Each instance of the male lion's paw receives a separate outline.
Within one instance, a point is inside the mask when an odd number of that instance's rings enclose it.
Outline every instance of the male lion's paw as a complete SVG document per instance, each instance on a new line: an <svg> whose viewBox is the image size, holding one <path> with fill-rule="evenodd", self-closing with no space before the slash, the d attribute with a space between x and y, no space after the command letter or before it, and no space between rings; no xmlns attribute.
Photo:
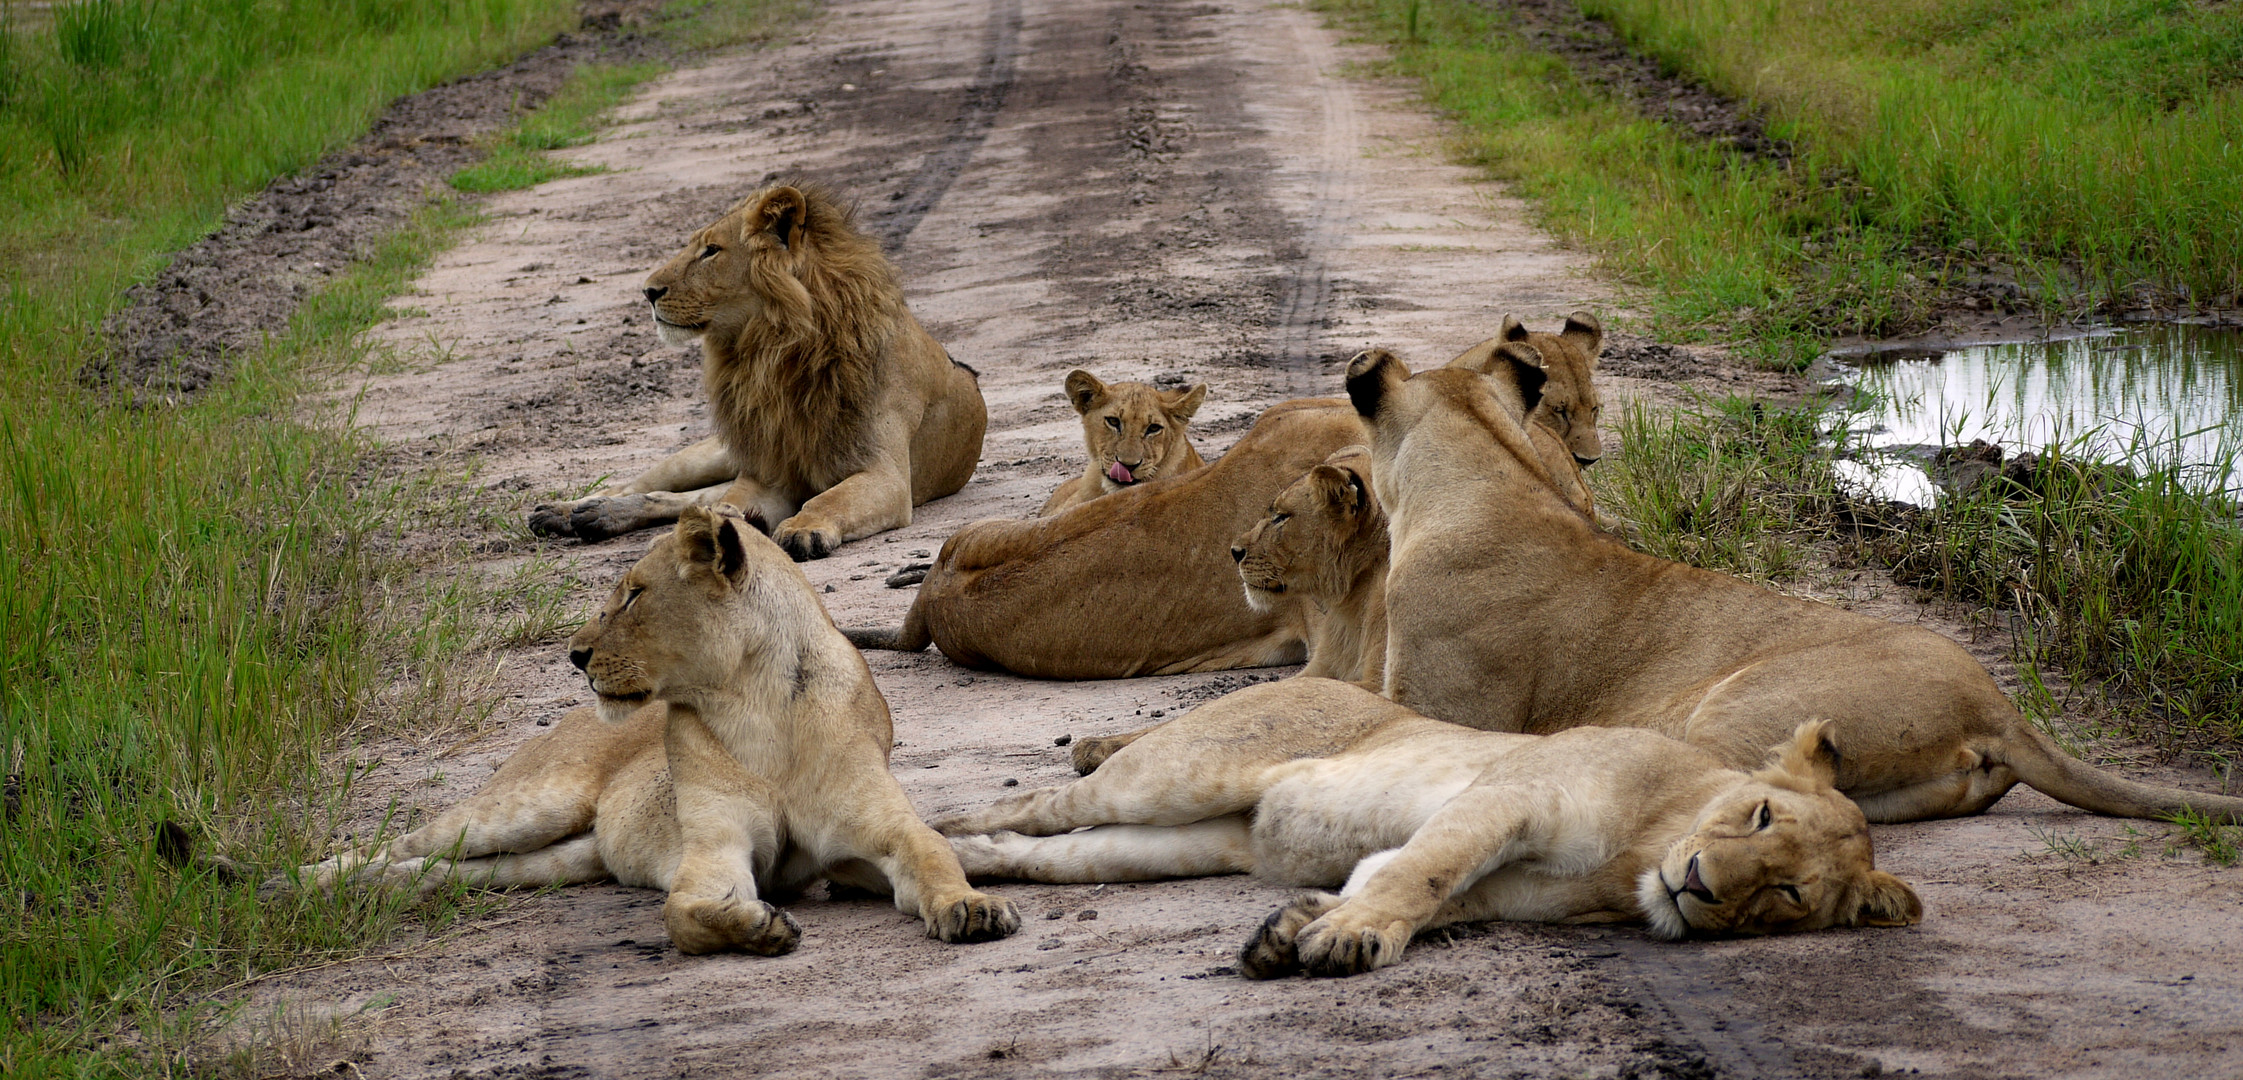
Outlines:
<svg viewBox="0 0 2243 1080"><path fill-rule="evenodd" d="M789 914L761 900L743 901L729 897L716 900L673 896L664 904L663 919L668 934L681 953L693 955L732 950L767 956L783 955L793 950L800 938L800 927Z"/></svg>
<svg viewBox="0 0 2243 1080"><path fill-rule="evenodd" d="M1020 921L1017 911L1009 900L978 893L971 893L929 917L927 927L929 936L948 943L968 943L994 940L1011 935L1019 929Z"/></svg>
<svg viewBox="0 0 2243 1080"><path fill-rule="evenodd" d="M771 538L796 561L822 559L831 555L843 542L840 529L836 526L809 519L808 515L799 514L781 523L771 534Z"/></svg>
<svg viewBox="0 0 2243 1080"><path fill-rule="evenodd" d="M1312 976L1343 977L1366 973L1392 964L1400 959L1412 935L1412 926L1402 921L1368 921L1347 918L1343 911L1319 919L1300 930L1295 943L1296 956L1302 969Z"/></svg>
<svg viewBox="0 0 2243 1080"><path fill-rule="evenodd" d="M575 502L537 504L529 513L527 524L532 534L543 537L566 537L575 535L571 515L576 506Z"/></svg>
<svg viewBox="0 0 2243 1080"><path fill-rule="evenodd" d="M570 526L574 534L586 543L597 543L641 528L649 523L648 500L644 494L587 498L576 503L570 515Z"/></svg>
<svg viewBox="0 0 2243 1080"><path fill-rule="evenodd" d="M1298 973L1301 969L1296 950L1296 939L1303 928L1340 903L1342 898L1328 893L1311 893L1272 913L1242 948L1240 956L1241 974L1250 979L1273 979Z"/></svg>

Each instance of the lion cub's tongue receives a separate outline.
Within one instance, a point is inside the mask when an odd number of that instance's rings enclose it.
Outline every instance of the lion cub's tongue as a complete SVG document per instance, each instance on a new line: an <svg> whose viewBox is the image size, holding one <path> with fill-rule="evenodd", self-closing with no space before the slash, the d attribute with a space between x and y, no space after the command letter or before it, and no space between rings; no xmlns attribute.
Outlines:
<svg viewBox="0 0 2243 1080"><path fill-rule="evenodd" d="M1114 461L1105 474L1118 483L1127 484L1135 482L1132 472L1118 461Z"/></svg>

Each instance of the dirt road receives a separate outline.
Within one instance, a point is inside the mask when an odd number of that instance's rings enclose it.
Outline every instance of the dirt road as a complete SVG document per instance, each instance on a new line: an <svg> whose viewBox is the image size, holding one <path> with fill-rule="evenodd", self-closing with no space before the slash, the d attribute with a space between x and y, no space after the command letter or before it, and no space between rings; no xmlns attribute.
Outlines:
<svg viewBox="0 0 2243 1080"><path fill-rule="evenodd" d="M897 532L853 544L807 570L844 626L896 622L911 598L880 580L972 519L1026 514L1080 464L1078 426L1058 387L1077 365L1111 379L1175 375L1213 387L1194 432L1211 456L1276 399L1336 392L1344 357L1372 342L1429 364L1492 332L1505 311L1541 326L1575 307L1619 311L1578 259L1527 227L1521 206L1441 160L1439 127L1399 89L1347 77L1354 50L1297 7L1252 0L844 0L792 44L733 56L656 81L610 134L571 155L613 170L491 200L492 221L399 302L420 312L381 329L411 370L369 380L359 416L405 460L471 466L511 522L532 502L636 470L705 433L696 354L659 345L636 296L639 279L694 229L766 177L807 176L846 187L899 261L914 310L955 356L981 370L992 426L975 482ZM991 945L944 947L882 902L809 899L794 907L805 937L792 956L684 958L665 947L655 894L600 885L520 901L434 950L275 980L258 993L370 1023L365 1076L909 1075L1514 1076L2203 1075L2243 1073L2243 875L2163 856L2159 825L2126 858L2127 824L2074 813L2022 792L1978 820L1878 829L1880 862L1919 886L1930 913L1917 929L1666 946L1632 931L1503 925L1419 943L1401 966L1347 982L1248 983L1234 974L1234 949L1287 891L1239 878L1096 888L998 886L1028 917L1020 935ZM870 658L898 722L894 768L923 813L951 810L1071 776L1054 737L1122 729L1281 671L1062 685L968 672L931 653ZM431 808L470 792L509 751L587 693L556 644L506 656L493 732L448 757L401 738L365 748L384 762L360 790L367 825L391 795ZM652 536L586 546L533 542L515 525L458 573L505 574L542 550L566 557L583 581L571 603L587 611ZM1698 367L1699 384L1788 388L1714 363ZM1872 610L1926 620L1931 610L1862 586ZM1671 396L1672 383L1615 377L1617 392Z"/></svg>

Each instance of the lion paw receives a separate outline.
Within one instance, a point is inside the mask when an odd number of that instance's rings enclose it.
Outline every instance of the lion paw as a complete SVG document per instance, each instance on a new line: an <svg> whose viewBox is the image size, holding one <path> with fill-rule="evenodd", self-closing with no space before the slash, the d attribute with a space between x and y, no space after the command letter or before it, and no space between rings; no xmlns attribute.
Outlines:
<svg viewBox="0 0 2243 1080"><path fill-rule="evenodd" d="M1412 936L1411 928L1407 922L1391 921L1380 925L1327 916L1303 928L1297 935L1295 950L1298 963L1309 975L1321 977L1344 977L1366 973L1392 964L1400 959Z"/></svg>
<svg viewBox="0 0 2243 1080"><path fill-rule="evenodd" d="M1074 741L1069 751L1071 764L1078 775L1087 776L1095 771L1117 752L1128 745L1132 740L1126 737L1110 736L1084 738Z"/></svg>
<svg viewBox="0 0 2243 1080"><path fill-rule="evenodd" d="M927 921L927 935L948 943L968 943L995 940L1011 935L1019 929L1020 921L1017 911L1009 900L978 893L972 893L931 916Z"/></svg>
<svg viewBox="0 0 2243 1080"><path fill-rule="evenodd" d="M793 950L800 938L800 927L790 915L761 900L742 901L728 897L719 901L673 896L664 904L663 919L668 934L681 953L693 955L732 950L767 956L783 955Z"/></svg>
<svg viewBox="0 0 2243 1080"><path fill-rule="evenodd" d="M1250 979L1273 979L1298 973L1301 969L1296 947L1296 940L1302 929L1339 904L1342 898L1328 893L1310 893L1271 914L1242 948L1240 956L1241 974Z"/></svg>
<svg viewBox="0 0 2243 1080"><path fill-rule="evenodd" d="M527 524L532 534L543 537L564 537L576 535L570 518L576 504L571 502L558 504L546 503L533 507L529 514Z"/></svg>
<svg viewBox="0 0 2243 1080"><path fill-rule="evenodd" d="M827 558L844 542L839 528L831 525L822 525L806 522L802 514L780 524L771 534L772 539L796 562Z"/></svg>

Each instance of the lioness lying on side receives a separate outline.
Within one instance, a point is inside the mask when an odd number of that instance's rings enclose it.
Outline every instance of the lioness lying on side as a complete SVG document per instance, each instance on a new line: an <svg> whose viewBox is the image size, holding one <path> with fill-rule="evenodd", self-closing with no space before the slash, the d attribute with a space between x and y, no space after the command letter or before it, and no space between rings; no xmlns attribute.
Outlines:
<svg viewBox="0 0 2243 1080"><path fill-rule="evenodd" d="M914 506L963 488L978 462L987 419L973 371L954 362L908 311L892 265L834 196L815 186L779 185L756 192L692 237L683 251L648 277L644 291L662 338L673 344L700 341L714 436L680 452L627 483L583 499L536 507L528 520L532 531L595 541L674 520L684 506L726 504L743 511L795 559L824 558L842 543L909 524Z"/></svg>
<svg viewBox="0 0 2243 1080"><path fill-rule="evenodd" d="M1234 692L1147 733L1081 781L1000 800L988 809L936 818L970 877L1065 882L1112 882L1242 872L1289 884L1345 887L1340 895L1308 895L1274 914L1246 945L1240 967L1250 977L1357 974L1396 962L1414 934L1471 921L1644 922L1656 936L1777 933L1847 926L1898 926L1919 922L1922 906L1910 886L1874 868L1867 823L1857 807L1830 786L1843 750L1822 721L1801 724L1770 765L1750 773L1726 767L1701 750L1640 729L1581 728L1546 737L1476 731L1424 718L1352 684L1320 679L1292 679Z"/></svg>
<svg viewBox="0 0 2243 1080"><path fill-rule="evenodd" d="M1517 384L1448 367L1412 375L1398 358L1374 349L1350 363L1346 389L1372 429L1374 485L1388 513L1386 696L1426 715L1487 730L1546 733L1583 725L1642 726L1697 745L1730 767L1750 767L1803 717L1827 718L1842 755L1835 782L1875 822L1976 814L2020 781L2073 806L2114 815L2152 818L2192 806L2225 821L2243 820L2243 800L2158 787L2107 775L2065 754L2021 717L1984 669L1955 643L1935 633L1777 594L1740 579L1641 554L1594 528L1560 493L1522 423Z"/></svg>
<svg viewBox="0 0 2243 1080"><path fill-rule="evenodd" d="M928 935L951 943L999 939L1019 927L1012 904L969 888L949 847L919 819L887 765L893 738L889 712L861 656L834 629L805 577L773 544L740 518L688 506L675 532L657 542L616 587L599 616L571 638L571 660L586 671L600 705L573 711L510 758L486 786L416 830L366 853L349 853L301 870L301 880L324 887L355 880L427 887L454 877L493 887L550 885L606 879L668 891L662 918L673 943L686 954L735 949L766 955L788 952L800 936L796 922L761 897L789 897L821 878L893 896L897 909L924 919Z"/></svg>
<svg viewBox="0 0 2243 1080"><path fill-rule="evenodd" d="M1274 405L1222 459L1194 471L1134 484L1045 519L980 521L966 526L944 543L901 627L845 631L861 647L917 651L931 642L960 665L1048 678L1114 678L1295 663L1303 657L1304 629L1294 613L1257 613L1245 603L1227 547L1276 493L1340 447L1363 442L1364 431L1347 403L1334 399L1305 399Z"/></svg>
<svg viewBox="0 0 2243 1080"><path fill-rule="evenodd" d="M1087 501L1137 483L1187 472L1206 464L1188 439L1188 423L1205 400L1208 387L1203 382L1184 390L1166 391L1142 382L1105 383L1080 368L1069 374L1063 384L1068 401L1081 417L1089 462L1084 472L1055 489L1037 515L1046 518Z"/></svg>

